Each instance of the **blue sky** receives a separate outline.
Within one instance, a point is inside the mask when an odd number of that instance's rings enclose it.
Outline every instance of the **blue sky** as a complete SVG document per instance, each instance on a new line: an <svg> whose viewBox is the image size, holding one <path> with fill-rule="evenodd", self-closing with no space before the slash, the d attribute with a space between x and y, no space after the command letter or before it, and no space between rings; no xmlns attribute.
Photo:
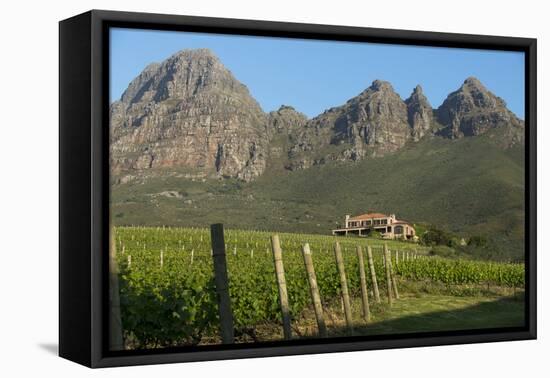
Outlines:
<svg viewBox="0 0 550 378"><path fill-rule="evenodd" d="M330 107L341 105L364 90L376 79L389 81L400 96L405 100L416 85L420 84L433 107L438 107L449 93L457 89L468 76L475 76L491 91L505 100L509 108L520 117L524 119L524 53L482 50L426 47L292 39L264 37L232 36L198 33L121 29L111 29L110 71L111 75L110 91L111 101L118 99L132 79L140 73L144 67L153 62L160 62L179 50L191 48L210 48L237 79L247 86L264 111L274 110L283 104L292 106L310 117L316 116Z"/></svg>

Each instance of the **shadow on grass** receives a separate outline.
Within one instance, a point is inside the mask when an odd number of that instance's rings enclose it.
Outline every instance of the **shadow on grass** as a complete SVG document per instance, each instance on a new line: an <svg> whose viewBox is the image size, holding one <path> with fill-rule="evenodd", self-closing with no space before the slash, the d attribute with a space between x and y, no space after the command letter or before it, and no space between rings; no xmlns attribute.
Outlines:
<svg viewBox="0 0 550 378"><path fill-rule="evenodd" d="M354 335L373 335L422 332L467 330L490 328L520 327L525 324L524 313L524 302L523 295L517 295L512 297L508 297L450 310L426 311L426 303L423 309L421 303L417 305L415 298L404 298L395 302L391 308L387 306L374 310L372 322L366 324L354 324ZM347 328L342 326L330 329L330 337L347 335ZM444 302L437 305L444 306Z"/></svg>

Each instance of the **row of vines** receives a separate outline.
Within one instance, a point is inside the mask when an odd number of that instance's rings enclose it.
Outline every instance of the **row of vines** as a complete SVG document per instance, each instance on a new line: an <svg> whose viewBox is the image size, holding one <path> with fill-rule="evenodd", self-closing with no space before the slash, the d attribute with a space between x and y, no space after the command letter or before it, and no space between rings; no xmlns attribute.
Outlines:
<svg viewBox="0 0 550 378"><path fill-rule="evenodd" d="M126 338L135 348L186 345L194 345L216 336L219 323L214 282L209 229L120 227L115 229L115 240L120 276L121 319ZM232 310L236 329L244 329L263 323L281 321L277 286L270 244L270 233L253 231L226 230L225 238ZM403 280L430 280L447 284L484 283L513 287L524 287L524 264L503 264L464 260L450 260L426 256L427 252L414 244L389 241L395 272ZM311 302L301 250L303 243L310 243L321 297L327 300L338 297L340 288L339 278L332 249L336 237L318 235L280 234L291 316L295 320ZM339 237L351 294L358 295L360 288L358 263L355 249L357 245L367 247L365 239ZM368 240L373 252L378 282L381 292L386 288L382 254L383 241ZM367 285L372 288L371 276Z"/></svg>

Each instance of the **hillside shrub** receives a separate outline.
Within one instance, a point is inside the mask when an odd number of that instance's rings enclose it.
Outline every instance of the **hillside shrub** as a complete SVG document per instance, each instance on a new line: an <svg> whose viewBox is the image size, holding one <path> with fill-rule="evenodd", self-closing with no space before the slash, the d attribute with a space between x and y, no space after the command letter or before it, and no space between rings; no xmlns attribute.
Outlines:
<svg viewBox="0 0 550 378"><path fill-rule="evenodd" d="M447 231L438 228L432 225L428 229L428 230L423 233L420 238L421 243L425 245L430 246L442 245L451 247L453 244L453 238L457 238L453 234Z"/></svg>
<svg viewBox="0 0 550 378"><path fill-rule="evenodd" d="M434 246L429 252L430 255L444 257L452 257L456 256L456 252L453 248L446 246L441 246L437 245L439 246Z"/></svg>

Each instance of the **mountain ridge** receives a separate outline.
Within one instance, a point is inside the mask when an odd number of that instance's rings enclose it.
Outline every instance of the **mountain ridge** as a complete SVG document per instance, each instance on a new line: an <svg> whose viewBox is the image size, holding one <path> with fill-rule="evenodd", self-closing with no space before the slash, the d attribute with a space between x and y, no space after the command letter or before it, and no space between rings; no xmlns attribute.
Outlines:
<svg viewBox="0 0 550 378"><path fill-rule="evenodd" d="M236 178L247 182L255 180L264 173L271 160L276 159L287 170L304 169L331 161L355 161L394 153L409 143L415 143L424 138L435 136L454 139L494 133L494 139L504 148L524 143L524 123L507 108L504 101L489 91L478 79L469 76L456 91L451 92L440 106L434 109L424 94L421 86L417 85L407 99L403 100L388 81L376 80L367 88L341 105L333 107L312 118L308 118L290 106L283 106L278 110L265 113L245 85L238 81L210 49L188 49L177 52L162 62L149 64L130 84L119 100L111 104L111 163L113 175L117 177L140 175L154 169L189 168L209 177Z"/></svg>

